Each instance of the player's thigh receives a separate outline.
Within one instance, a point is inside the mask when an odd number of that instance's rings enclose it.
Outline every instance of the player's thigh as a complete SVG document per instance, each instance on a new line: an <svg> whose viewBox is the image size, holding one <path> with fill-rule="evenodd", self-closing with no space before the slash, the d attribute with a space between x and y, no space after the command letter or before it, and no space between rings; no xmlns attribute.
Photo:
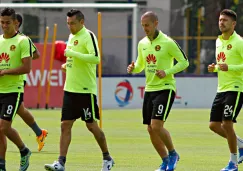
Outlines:
<svg viewBox="0 0 243 171"><path fill-rule="evenodd" d="M97 104L97 99L96 95L89 93L81 94L81 99L80 99L81 104L80 104L82 112L81 110L81 119L86 122L89 123L93 123L91 122L96 121L100 119L99 116L99 108Z"/></svg>
<svg viewBox="0 0 243 171"><path fill-rule="evenodd" d="M80 93L75 93L64 91L64 93L63 100L61 121L68 120L73 120L77 119L81 117L81 110L80 103L82 103L82 101L80 101Z"/></svg>
<svg viewBox="0 0 243 171"><path fill-rule="evenodd" d="M144 124L150 125L151 124L151 120L153 108L153 104L152 102L153 98L152 94L153 96L153 92L145 92L144 97L142 112L143 118L143 124Z"/></svg>
<svg viewBox="0 0 243 171"><path fill-rule="evenodd" d="M23 96L22 93L6 93L4 94L0 94L0 118L4 120L11 121L13 120L17 112L17 111L23 100Z"/></svg>
<svg viewBox="0 0 243 171"><path fill-rule="evenodd" d="M217 93L215 97L211 108L210 117L210 122L222 122L224 106L223 104L224 102L224 98L226 93L224 92L220 92L222 93Z"/></svg>
<svg viewBox="0 0 243 171"><path fill-rule="evenodd" d="M223 116L223 120L233 120L231 121L236 122L236 119L241 109L243 102L243 96L242 92L237 92L229 91L228 93L227 91L224 100L224 105Z"/></svg>
<svg viewBox="0 0 243 171"><path fill-rule="evenodd" d="M152 119L156 119L164 121L166 121L167 118L169 114L175 98L175 92L172 90L163 90L154 98L153 102L153 106Z"/></svg>

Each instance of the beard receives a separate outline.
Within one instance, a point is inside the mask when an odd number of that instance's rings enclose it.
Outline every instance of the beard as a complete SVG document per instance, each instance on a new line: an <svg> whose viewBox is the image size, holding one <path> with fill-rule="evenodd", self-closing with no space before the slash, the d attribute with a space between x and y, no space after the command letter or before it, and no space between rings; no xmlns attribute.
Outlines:
<svg viewBox="0 0 243 171"><path fill-rule="evenodd" d="M223 33L227 32L231 30L230 28L222 27L218 29Z"/></svg>

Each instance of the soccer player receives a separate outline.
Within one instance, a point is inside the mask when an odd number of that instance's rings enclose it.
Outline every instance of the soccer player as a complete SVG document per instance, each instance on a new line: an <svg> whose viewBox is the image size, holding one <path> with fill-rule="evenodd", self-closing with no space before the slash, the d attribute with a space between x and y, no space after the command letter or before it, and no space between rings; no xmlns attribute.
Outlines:
<svg viewBox="0 0 243 171"><path fill-rule="evenodd" d="M143 124L149 125L147 128L150 135L150 138L153 145L162 159L162 165L155 171L172 171L174 170L179 159L179 155L175 150L171 137L168 131L164 128L164 124L168 116L175 97L176 86L174 74L184 70L189 64L186 56L177 43L172 39L160 31L158 29L158 16L153 12L150 11L143 14L141 18L141 24L146 35L138 44L138 56L135 64L133 63L128 66L127 71L129 73L139 73L145 69L146 83L144 100L143 107ZM175 66L174 64L174 59L178 60ZM170 154L168 156L167 149Z"/></svg>
<svg viewBox="0 0 243 171"><path fill-rule="evenodd" d="M24 108L22 103L23 99L22 94L24 90L23 79L23 74L29 73L31 69L32 53L31 44L27 37L19 34L15 28L16 21L16 17L15 10L11 8L4 8L1 12L0 21L3 33L0 37L0 102L0 165L0 170L5 171L5 160L7 145L6 137L14 143L19 148L21 156L20 165L20 171L26 171L29 165L29 157L31 156L31 152L25 145L21 139L18 133L15 129L11 127L13 119L18 111Z"/></svg>
<svg viewBox="0 0 243 171"><path fill-rule="evenodd" d="M44 146L44 142L46 137L48 133L48 131L44 129L41 129L36 122L32 114L25 108L23 109L25 110L20 110L19 109L18 114L31 129L35 132L36 136L36 140L38 144L38 151L41 151ZM32 59L38 59L40 55L39 51L38 50L34 44L29 37L27 37L31 43L32 45L32 49L33 55ZM19 32L19 29L21 27L22 23L23 20L21 15L20 14L16 14L17 23L16 24L16 29L18 32L18 33L24 35L22 36L26 36L24 34ZM26 74L24 74L24 87L26 84ZM22 103L24 107L24 102L22 102Z"/></svg>
<svg viewBox="0 0 243 171"><path fill-rule="evenodd" d="M109 171L113 166L114 162L109 153L106 141L105 135L102 130L98 127L97 121L99 118L99 111L97 103L96 95L97 91L96 76L96 66L100 61L99 51L96 37L93 32L87 29L84 24L84 15L80 10L72 9L67 14L67 24L69 29L71 33L68 41L67 48L65 51L65 55L67 58L66 66L62 65L63 69L67 68L66 69L66 79L64 89L64 93L61 122L60 152L60 155L57 162L55 162L52 164L46 164L45 169L49 171L61 171L65 170L65 165L67 152L71 141L71 132L73 124L75 120L80 118L86 122L86 126L88 129L94 136L103 154L103 164L102 171Z"/></svg>
<svg viewBox="0 0 243 171"><path fill-rule="evenodd" d="M218 84L217 93L213 102L210 115L210 129L219 135L227 139L228 144L230 152L230 160L228 165L220 171L238 171L238 167L237 163L240 163L243 161L243 140L236 136L233 126L240 111L243 103L243 47L243 41L241 37L234 31L236 24L237 16L235 12L229 9L225 9L220 13L219 22L219 28L222 33L216 40L216 66L214 63L208 66L208 72L217 72L218 76ZM237 161L237 143L238 145L239 155L238 162Z"/></svg>

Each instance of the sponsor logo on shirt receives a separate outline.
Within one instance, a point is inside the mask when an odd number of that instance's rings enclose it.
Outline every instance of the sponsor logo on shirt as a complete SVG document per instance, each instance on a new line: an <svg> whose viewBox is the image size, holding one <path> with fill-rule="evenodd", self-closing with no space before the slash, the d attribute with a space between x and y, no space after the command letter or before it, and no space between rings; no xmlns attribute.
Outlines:
<svg viewBox="0 0 243 171"><path fill-rule="evenodd" d="M75 40L74 42L74 46L78 45L78 40Z"/></svg>
<svg viewBox="0 0 243 171"><path fill-rule="evenodd" d="M15 45L11 45L10 47L10 51L15 51L16 47Z"/></svg>
<svg viewBox="0 0 243 171"><path fill-rule="evenodd" d="M224 52L220 52L217 56L217 62L220 62L221 59L223 63L224 61L225 63L226 57Z"/></svg>
<svg viewBox="0 0 243 171"><path fill-rule="evenodd" d="M227 45L227 50L230 50L232 47L232 45L230 44Z"/></svg>
<svg viewBox="0 0 243 171"><path fill-rule="evenodd" d="M154 64L156 64L156 60L157 61L155 56L153 54L149 54L146 58L147 63L150 64L152 62Z"/></svg>
<svg viewBox="0 0 243 171"><path fill-rule="evenodd" d="M2 63L2 61L5 61L7 64L10 59L9 55L6 53L2 53L0 56L0 63Z"/></svg>
<svg viewBox="0 0 243 171"><path fill-rule="evenodd" d="M156 51L158 51L162 48L161 47L160 45L156 45L155 48Z"/></svg>

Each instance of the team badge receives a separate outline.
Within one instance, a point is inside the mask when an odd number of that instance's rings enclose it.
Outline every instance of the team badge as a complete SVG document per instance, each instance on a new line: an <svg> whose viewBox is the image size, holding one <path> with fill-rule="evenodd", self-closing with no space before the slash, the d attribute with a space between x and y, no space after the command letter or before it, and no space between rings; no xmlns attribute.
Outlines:
<svg viewBox="0 0 243 171"><path fill-rule="evenodd" d="M78 45L78 40L75 40L74 42L74 46Z"/></svg>
<svg viewBox="0 0 243 171"><path fill-rule="evenodd" d="M160 45L156 45L155 48L156 51L158 51L162 48L161 47Z"/></svg>
<svg viewBox="0 0 243 171"><path fill-rule="evenodd" d="M230 44L227 45L227 50L230 50L232 47L232 45Z"/></svg>
<svg viewBox="0 0 243 171"><path fill-rule="evenodd" d="M15 51L16 47L15 45L11 45L10 47L10 51Z"/></svg>

